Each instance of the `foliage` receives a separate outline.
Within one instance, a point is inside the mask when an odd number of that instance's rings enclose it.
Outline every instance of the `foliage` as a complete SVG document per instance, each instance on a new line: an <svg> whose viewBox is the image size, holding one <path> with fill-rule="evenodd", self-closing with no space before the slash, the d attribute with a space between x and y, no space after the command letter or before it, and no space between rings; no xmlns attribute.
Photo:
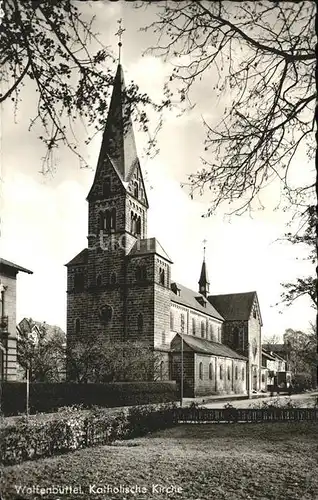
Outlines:
<svg viewBox="0 0 318 500"><path fill-rule="evenodd" d="M156 2L157 19L144 29L154 31L158 36L157 43L148 50L154 54L173 58L174 66L168 86L172 96L177 85L180 102L192 107L191 90L194 84L205 76L216 83L211 89L216 97L225 97L226 104L221 122L214 127L204 120L206 136L203 168L189 177L192 194L199 189L200 194L207 185L211 191L211 205L208 216L222 203L236 202L232 212L239 214L250 208L253 201L257 201L260 191L274 179L279 179L282 188L291 199L303 199L315 185L295 187L289 183L288 175L290 165L301 145L307 148L308 157L313 159L315 150L313 138L314 125L315 87L315 33L314 26L316 6L314 2L277 2L271 1L251 2L197 1ZM137 6L142 9L143 2Z"/></svg>
<svg viewBox="0 0 318 500"><path fill-rule="evenodd" d="M77 382L84 383L90 382L97 383L114 381L151 380L155 376L159 374L160 355L156 353L147 345L140 341L107 341L99 336L95 338L84 338L78 341L68 349L68 370L71 375Z"/></svg>
<svg viewBox="0 0 318 500"><path fill-rule="evenodd" d="M178 396L176 383L169 381L164 382L120 382L99 384L57 383L31 383L29 401L31 414L42 412L64 411L63 407L84 408L91 408L95 406L112 408L110 407L137 405L171 402L176 400ZM25 411L25 402L26 390L25 383L11 382L4 382L2 389L2 410L5 416L16 415Z"/></svg>
<svg viewBox="0 0 318 500"><path fill-rule="evenodd" d="M289 369L292 373L295 383L295 376L302 373L306 373L312 379L312 374L317 365L317 335L313 324L312 326L312 330L308 333L291 329L286 329L284 336L284 341L287 345L289 362Z"/></svg>
<svg viewBox="0 0 318 500"><path fill-rule="evenodd" d="M139 436L152 431L165 428L174 425L174 404L162 404L119 409L110 413L108 410L94 409L87 413L73 408L64 410L57 414L55 419L47 421L21 421L15 425L6 427L1 430L0 459L2 464L10 464L19 463L25 460L34 459L79 449L84 447L110 443L118 439L126 439L132 437Z"/></svg>
<svg viewBox="0 0 318 500"><path fill-rule="evenodd" d="M30 382L57 382L63 379L65 368L65 353L66 337L64 332L58 327L50 327L45 323L40 323L25 318L17 327L17 358L20 365L25 371L29 369Z"/></svg>
<svg viewBox="0 0 318 500"><path fill-rule="evenodd" d="M294 245L302 245L309 250L308 255L305 259L310 261L314 265L317 261L317 208L311 205L303 212L300 226L297 232L294 234L290 232L286 234L284 240L289 242ZM316 308L318 304L317 299L317 278L311 275L306 277L298 278L295 282L282 284L284 291L281 296L282 302L286 303L289 307L296 299L305 295L309 296L312 302L312 306Z"/></svg>
<svg viewBox="0 0 318 500"><path fill-rule="evenodd" d="M2 2L3 16L1 24L1 34L2 48L0 76L3 85L0 102L12 101L16 109L24 95L21 91L26 86L33 89L36 99L34 103L35 115L31 120L29 129L39 124L43 133L38 137L46 145L46 152L43 161L43 173L54 168L53 151L64 144L84 162L79 150L73 127L77 118L89 126L94 126L94 133L103 128L106 120L109 95L113 82L114 64L115 60L109 49L102 44L94 30L94 17L87 21L80 12L79 3L71 0L6 0ZM137 85L133 84L127 88L126 98L131 105L135 117L145 131L148 132L148 120L145 106L149 105L159 112L168 103L155 104L145 94L141 94ZM89 50L95 46L94 53Z"/></svg>

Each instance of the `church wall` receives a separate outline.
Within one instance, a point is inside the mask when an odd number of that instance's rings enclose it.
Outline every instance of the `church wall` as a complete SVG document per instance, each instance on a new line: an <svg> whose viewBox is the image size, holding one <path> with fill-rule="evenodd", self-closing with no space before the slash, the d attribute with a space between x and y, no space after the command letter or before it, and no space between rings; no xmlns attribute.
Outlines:
<svg viewBox="0 0 318 500"><path fill-rule="evenodd" d="M197 353L195 355L195 396L199 396L211 394L242 394L246 393L246 362L243 360L206 355ZM212 378L210 378L209 367L210 363L212 367ZM202 363L202 378L200 378L200 363ZM244 368L244 378L242 378L242 368ZM237 379L236 376L235 368L237 368Z"/></svg>
<svg viewBox="0 0 318 500"><path fill-rule="evenodd" d="M153 346L154 342L154 288L153 284L154 278L154 264L152 254L147 256L135 257L130 259L127 265L127 300L126 305L127 331L127 340L140 341L145 341L148 345ZM136 279L137 266L144 266L146 270L146 279L138 281ZM143 323L142 332L138 331L138 315L141 314Z"/></svg>
<svg viewBox="0 0 318 500"><path fill-rule="evenodd" d="M223 324L222 343L230 347L235 351L240 353L246 356L248 355L248 321L225 321Z"/></svg>
<svg viewBox="0 0 318 500"><path fill-rule="evenodd" d="M183 397L195 397L195 365L194 367L195 359L194 361L195 356L194 352L190 350L184 350L183 357ZM171 379L176 381L180 385L181 376L182 370L181 352L172 352L171 357L172 361L171 366Z"/></svg>
<svg viewBox="0 0 318 500"><path fill-rule="evenodd" d="M188 335L193 335L199 338L204 338L208 340L212 340L216 342L221 341L222 322L201 313L183 305L171 302L170 309L173 315L173 332L182 333L182 327L181 314L184 314L184 325L183 332ZM204 337L201 336L201 324L203 320L205 325ZM196 327L194 333L193 328L193 318L195 321ZM212 325L212 339L211 336L211 332L210 328Z"/></svg>
<svg viewBox="0 0 318 500"><path fill-rule="evenodd" d="M154 348L169 349L170 345L170 334L169 336L170 328L170 264L156 255L154 263L154 277L155 275L154 284ZM164 285L160 283L160 269L164 269L165 275L165 280Z"/></svg>

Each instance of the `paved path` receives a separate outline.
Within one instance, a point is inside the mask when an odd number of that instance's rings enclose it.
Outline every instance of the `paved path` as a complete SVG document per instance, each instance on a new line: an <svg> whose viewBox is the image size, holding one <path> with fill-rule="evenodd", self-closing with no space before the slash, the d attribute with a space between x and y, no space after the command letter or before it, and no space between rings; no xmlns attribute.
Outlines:
<svg viewBox="0 0 318 500"><path fill-rule="evenodd" d="M255 405L264 401L268 402L277 399L276 393L273 397L267 396L263 398L255 399L226 400L214 401L207 403L200 403L200 406L203 406L207 408L223 408L225 404L229 403L230 404L237 408L247 408L251 405ZM299 394L294 394L289 398L296 402L301 403L301 407L312 407L313 403L318 396L318 391ZM279 395L278 397L280 400L289 399L288 395Z"/></svg>

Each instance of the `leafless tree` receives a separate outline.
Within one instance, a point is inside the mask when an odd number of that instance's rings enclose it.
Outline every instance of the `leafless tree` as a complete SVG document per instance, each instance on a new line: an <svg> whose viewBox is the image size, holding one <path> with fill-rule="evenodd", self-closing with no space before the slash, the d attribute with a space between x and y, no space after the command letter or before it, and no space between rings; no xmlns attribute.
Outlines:
<svg viewBox="0 0 318 500"><path fill-rule="evenodd" d="M34 127L37 132L40 128L39 137L46 147L43 163L43 173L54 167L53 153L61 144L65 145L79 157L85 166L85 161L81 154L74 128L77 119L92 128L92 135L103 128L106 120L108 101L113 82L115 60L109 48L103 45L94 29L94 15L88 22L81 14L81 3L70 0L2 0L2 17L0 25L1 37L0 75L1 81L0 103L12 100L15 110L23 97L22 88L27 85L38 95L34 105L35 110L28 129ZM131 105L134 117L141 125L144 131L148 132L148 119L144 107L153 106L158 111L164 107L162 103L157 106L146 95L139 92L138 86L131 84L127 89L127 99ZM91 44L98 48L93 54Z"/></svg>
<svg viewBox="0 0 318 500"><path fill-rule="evenodd" d="M211 214L221 202L234 203L232 213L240 214L251 208L253 202L257 201L260 191L274 179L279 179L282 184L282 189L293 203L305 198L314 187L313 183L296 188L290 185L288 177L290 165L300 146L304 144L309 158L314 157L314 109L316 97L315 84L315 46L316 42L314 25L316 4L310 1L271 1L243 2L198 0L194 1L168 1L155 3L157 19L144 29L154 31L158 36L157 44L149 49L152 53L168 58L173 57L176 63L170 78L171 94L177 82L180 101L191 104L191 90L195 82L205 76L211 78L211 71L218 75L218 81L210 91L217 96L224 95L231 100L219 124L213 127L204 121L206 134L203 167L189 177L190 193L201 192L207 187L211 190L211 205L207 215Z"/></svg>

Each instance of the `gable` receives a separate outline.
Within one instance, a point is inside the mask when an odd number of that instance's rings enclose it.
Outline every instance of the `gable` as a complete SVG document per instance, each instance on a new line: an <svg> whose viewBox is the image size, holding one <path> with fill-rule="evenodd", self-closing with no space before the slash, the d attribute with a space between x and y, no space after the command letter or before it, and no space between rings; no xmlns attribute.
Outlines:
<svg viewBox="0 0 318 500"><path fill-rule="evenodd" d="M139 160L137 159L131 172L129 179L130 179L127 186L127 191L130 195L134 197L148 208L149 206L145 186ZM136 186L137 188L137 197L136 194Z"/></svg>
<svg viewBox="0 0 318 500"><path fill-rule="evenodd" d="M100 159L96 170L92 186L89 192L87 197L87 201L90 201L103 198L103 185L106 179L110 179L111 191L112 195L117 195L123 193L125 187L119 174L116 168L113 163L108 156L104 157L105 158Z"/></svg>

